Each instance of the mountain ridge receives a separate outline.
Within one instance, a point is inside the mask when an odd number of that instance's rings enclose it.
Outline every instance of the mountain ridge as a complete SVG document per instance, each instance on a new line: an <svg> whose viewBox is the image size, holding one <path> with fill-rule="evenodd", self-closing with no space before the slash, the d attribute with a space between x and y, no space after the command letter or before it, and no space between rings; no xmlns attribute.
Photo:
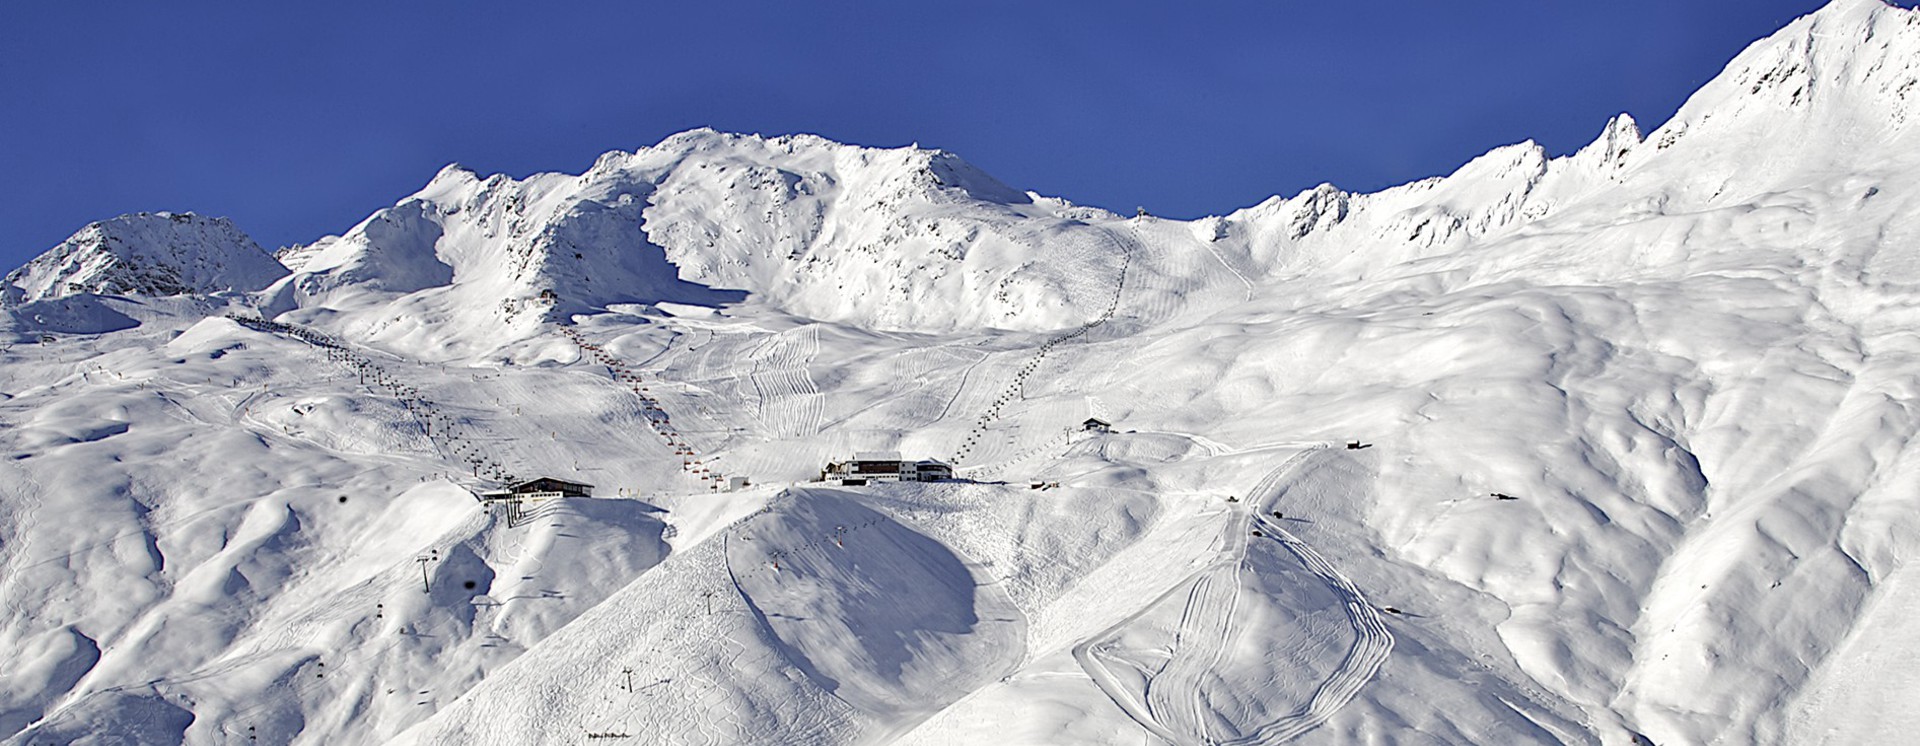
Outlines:
<svg viewBox="0 0 1920 746"><path fill-rule="evenodd" d="M542 173L520 180L448 166L417 192L344 233L280 252L293 271L268 307L277 312L360 297L347 305L367 309L366 293L401 295L430 292L497 310L472 322L489 336L512 338L534 323L621 303L736 302L749 295L800 316L902 331L940 331L982 326L1034 330L1069 327L1081 321L1068 309L1093 303L1093 293L1073 290L1082 277L1115 272L1134 220L1009 188L948 152L912 147L886 149L845 145L812 135L762 137L698 128L637 151L608 151L581 175ZM1867 122L1889 122L1871 137L1893 153L1916 136L1903 118L1920 80L1920 14L1875 0L1839 0L1748 47L1664 124L1645 135L1629 114L1610 120L1594 141L1569 155L1552 157L1531 141L1495 148L1447 174L1371 193L1350 193L1328 184L1218 216L1184 222L1197 240L1186 250L1212 252L1254 282L1327 271L1331 280L1353 276L1357 266L1403 265L1450 253L1614 192L1664 211L1696 211L1780 190L1767 175L1800 173L1786 161L1850 158L1878 151L1854 133ZM1804 126L1841 128L1846 152L1800 153ZM1783 154L1760 164L1726 158L1727 147ZM1080 249L1035 255L1042 236L1058 234ZM446 317L446 301L407 311ZM861 295L839 292L849 281L870 289ZM1882 166L1900 158L1864 157Z"/></svg>

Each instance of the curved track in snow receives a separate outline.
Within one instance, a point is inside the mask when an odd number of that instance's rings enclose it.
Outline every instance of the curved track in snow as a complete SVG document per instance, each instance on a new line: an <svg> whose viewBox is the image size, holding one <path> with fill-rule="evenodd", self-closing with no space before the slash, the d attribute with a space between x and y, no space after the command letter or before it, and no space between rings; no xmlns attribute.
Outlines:
<svg viewBox="0 0 1920 746"><path fill-rule="evenodd" d="M1267 474L1250 494L1247 503L1256 512L1250 517L1236 509L1218 559L1194 573L1188 580L1119 623L1075 647L1072 653L1082 668L1114 703L1151 733L1171 743L1229 746L1266 746L1291 740L1323 724L1372 680L1391 652L1394 640L1378 610L1366 600L1360 590L1331 563L1269 516L1289 482L1322 448L1298 454ZM1263 723L1237 728L1237 736L1217 737L1211 724L1223 715L1210 711L1204 685L1208 676L1218 668L1239 631L1236 615L1243 593L1242 575L1246 570L1249 541L1276 541L1340 602L1354 639L1337 666L1315 687L1311 696L1293 713ZM1186 597L1166 662L1151 670L1115 655L1121 635L1142 618L1182 594ZM1132 665L1145 691L1136 692L1111 665Z"/></svg>
<svg viewBox="0 0 1920 746"><path fill-rule="evenodd" d="M1175 733L1206 733L1206 705L1202 691L1203 678L1217 668L1232 636L1241 594L1239 586L1245 548L1243 539L1233 554L1233 559L1202 571L1192 583L1180 622L1175 644L1175 654L1161 670L1150 678L1146 694L1148 712Z"/></svg>
<svg viewBox="0 0 1920 746"><path fill-rule="evenodd" d="M1261 516L1256 522L1271 540L1279 542L1342 599L1349 621L1357 637L1335 674L1320 684L1305 708L1298 713L1261 726L1245 737L1221 742L1225 744L1275 744L1289 740L1317 727L1354 698L1365 684L1372 679L1390 655L1394 640L1379 611L1362 596L1358 588L1323 557L1273 520Z"/></svg>
<svg viewBox="0 0 1920 746"><path fill-rule="evenodd" d="M723 562L734 593L773 645L773 651L835 699L874 717L883 731L901 734L979 687L1017 671L1026 651L1027 625L1025 614L983 565L896 518L857 501L828 492L794 490L778 495L763 509L736 522L722 538Z"/></svg>
<svg viewBox="0 0 1920 746"><path fill-rule="evenodd" d="M330 361L353 369L363 385L373 392L391 399L406 411L418 425L422 434L446 457L458 459L468 464L476 477L484 476L500 482L515 482L514 474L496 455L481 448L478 429L463 418L457 419L443 413L438 405L424 397L421 389L402 381L369 355L342 340L306 327L230 313L227 318L256 331L292 337L320 351Z"/></svg>
<svg viewBox="0 0 1920 746"><path fill-rule="evenodd" d="M6 584L28 565L30 539L37 527L39 511L43 503L41 496L45 490L26 469L12 464L0 464L0 475L4 475L6 481L0 484L0 489L13 493L10 498L0 502L0 508L10 505L18 507L11 511L0 514L6 518L11 535L0 541L0 570L6 571L6 575L0 578L0 598L11 618L16 612L16 607L6 589Z"/></svg>
<svg viewBox="0 0 1920 746"><path fill-rule="evenodd" d="M807 371L820 349L818 325L807 326L771 335L752 355L752 369L748 376L758 401L758 415L768 431L782 437L806 437L820 432L824 419L824 408L820 391Z"/></svg>
<svg viewBox="0 0 1920 746"><path fill-rule="evenodd" d="M965 391L976 369L983 362L991 357L989 354L973 350L967 350L979 356L966 363L951 394L943 405L940 412L928 424L946 419L953 410ZM966 357L959 352L943 347L938 349L961 358Z"/></svg>

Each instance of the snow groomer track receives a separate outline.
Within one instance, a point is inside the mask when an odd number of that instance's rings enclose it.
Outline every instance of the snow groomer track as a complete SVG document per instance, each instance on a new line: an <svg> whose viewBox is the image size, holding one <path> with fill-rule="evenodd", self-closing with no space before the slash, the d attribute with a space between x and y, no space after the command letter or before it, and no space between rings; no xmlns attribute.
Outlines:
<svg viewBox="0 0 1920 746"><path fill-rule="evenodd" d="M1231 509L1218 558L1140 612L1076 647L1073 652L1083 669L1112 701L1148 731L1174 744L1265 745L1283 743L1319 726L1357 695L1387 660L1394 642L1379 611L1330 562L1283 527L1272 515L1287 493L1289 482L1317 459L1338 457L1322 449L1299 454L1264 477L1245 503L1254 515ZM1345 645L1302 645L1311 658L1323 663L1337 660L1312 682L1295 681L1289 690L1304 693L1291 711L1275 711L1280 702L1234 704L1232 694L1213 690L1244 679L1239 672L1220 670L1229 653L1261 646L1260 635L1272 636L1267 647L1286 647L1288 632L1325 631L1327 618L1337 615L1343 629L1336 630ZM1294 597L1275 600L1261 589L1257 575L1279 571L1291 581L1310 580L1320 586L1304 598L1317 602L1286 608ZM1267 619L1274 613L1322 617L1317 624L1278 624L1250 621L1242 607L1270 603L1256 619ZM1164 660L1144 649L1147 639L1163 643ZM1178 608L1171 633L1157 627Z"/></svg>

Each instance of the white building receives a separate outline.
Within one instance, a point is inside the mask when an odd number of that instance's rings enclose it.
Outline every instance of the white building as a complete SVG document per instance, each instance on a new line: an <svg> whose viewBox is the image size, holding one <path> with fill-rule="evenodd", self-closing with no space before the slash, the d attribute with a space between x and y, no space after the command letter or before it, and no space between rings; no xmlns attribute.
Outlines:
<svg viewBox="0 0 1920 746"><path fill-rule="evenodd" d="M830 462L821 473L821 480L849 486L858 486L877 481L907 481L930 482L949 480L953 475L952 467L944 462L932 459L905 461L898 452L863 452L846 461Z"/></svg>

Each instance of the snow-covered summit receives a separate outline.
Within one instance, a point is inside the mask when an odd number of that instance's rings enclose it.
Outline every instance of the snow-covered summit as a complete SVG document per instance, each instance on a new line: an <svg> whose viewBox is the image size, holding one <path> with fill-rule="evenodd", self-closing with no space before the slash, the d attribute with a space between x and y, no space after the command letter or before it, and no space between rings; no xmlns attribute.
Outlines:
<svg viewBox="0 0 1920 746"><path fill-rule="evenodd" d="M1920 142L1915 113L1920 110L1920 10L1905 9L1877 0L1837 0L1747 48L1719 75L1690 98L1671 120L1648 135L1649 145L1633 159L1687 187L1675 194L1696 205L1727 197L1742 197L1783 187L1782 182L1809 171L1853 171L1876 173L1911 163Z"/></svg>
<svg viewBox="0 0 1920 746"><path fill-rule="evenodd" d="M796 315L892 330L935 331L987 327L1037 330L1078 325L1101 300L1084 279L1117 271L1144 224L1011 188L948 152L917 147L873 148L842 144L812 135L766 137L701 129L676 134L651 147L607 153L581 175L548 173L517 179L448 166L419 191L346 232L280 254L296 275L282 284L274 309L301 307L370 313L361 329L405 329L408 317L459 318L479 338L515 337L539 322L624 303L727 303L750 296ZM1559 215L1658 214L1726 208L1800 188L1820 172L1879 173L1904 167L1917 151L1911 113L1920 101L1920 14L1875 0L1838 0L1748 48L1665 124L1647 135L1628 114L1609 121L1590 146L1556 159L1532 141L1498 148L1451 173L1371 194L1348 193L1329 184L1185 227L1192 240L1172 257L1130 257L1139 276L1184 275L1185 254L1209 253L1248 282L1318 273L1333 279L1464 252L1507 233ZM183 237L166 261L56 260L75 251L73 240L9 278L14 301L81 289L179 293L203 287L157 269L135 281L104 266L219 264L232 247L211 236L201 260ZM1641 253L1626 263L1590 261L1587 275L1640 271L1671 256ZM1514 266L1560 266L1561 260L1509 253L1500 259ZM216 278L209 287L256 285Z"/></svg>
<svg viewBox="0 0 1920 746"><path fill-rule="evenodd" d="M1836 200L1875 209L1861 220L1908 222L1885 196L1870 205L1863 200L1888 193L1887 184L1920 166L1920 129L1913 120L1920 107L1920 12L1873 0L1838 0L1748 47L1663 125L1647 134L1625 113L1608 122L1593 142L1568 156L1551 157L1533 141L1497 148L1448 174L1369 194L1348 193L1326 184L1290 198L1279 197L1214 220L1208 234L1217 252L1245 251L1250 268L1264 275L1295 277L1316 273L1329 281L1378 274L1385 267L1450 265L1484 278L1494 273L1519 273L1535 280L1602 281L1653 272L1681 271L1712 254L1751 247L1750 240L1699 241L1689 252L1618 250L1634 243L1612 240L1607 252L1569 251L1574 241L1503 241L1525 233L1572 235L1692 214L1716 213L1733 238L1750 233L1796 231L1803 223L1779 220L1786 205L1804 216L1808 201ZM1801 241L1793 245L1833 261L1845 247Z"/></svg>
<svg viewBox="0 0 1920 746"><path fill-rule="evenodd" d="M281 310L297 307L348 313L347 327L404 335L415 318L453 319L479 344L514 338L541 322L619 304L681 303L713 306L754 297L798 315L891 329L938 330L972 327L1056 328L1085 322L1083 307L1104 300L1060 275L1087 271L1075 262L1113 265L1120 253L1069 213L1085 213L1061 201L1038 203L947 152L914 147L867 149L808 135L766 137L701 130L679 133L652 147L607 153L582 175L546 173L518 179L448 166L421 190L346 232L281 254L295 274L274 291ZM1039 262L1045 234L1077 230L1090 236Z"/></svg>
<svg viewBox="0 0 1920 746"><path fill-rule="evenodd" d="M35 302L82 294L161 296L217 292L227 290L249 291L261 289L288 272L226 218L183 213L158 212L127 215L90 224L65 241L12 272L0 284L0 300L9 303Z"/></svg>
<svg viewBox="0 0 1920 746"><path fill-rule="evenodd" d="M1909 101L1920 82L1920 14L1871 0L1841 0L1752 45L1669 122L1648 134L1626 113L1605 124L1589 146L1558 158L1531 141L1494 149L1449 174L1363 195L1329 185L1194 223L1128 218L1012 189L948 152L917 147L870 148L804 135L766 137L696 128L635 151L610 151L581 175L550 173L517 179L448 166L419 191L346 233L288 253L292 305L349 312L346 327L397 335L415 318L456 319L477 345L517 338L543 322L624 303L724 304L749 297L797 316L889 330L936 332L984 328L1051 330L1087 323L1110 295L1099 280L1126 270L1143 291L1165 295L1158 312L1132 321L1155 324L1214 297L1195 290L1218 281L1259 285L1308 275L1337 282L1432 262L1461 267L1465 277L1525 275L1537 281L1588 281L1680 267L1736 243L1702 244L1683 254L1646 250L1594 253L1556 241L1510 242L1492 255L1484 248L1524 231L1560 232L1716 209L1746 213L1802 192L1855 189L1822 176L1844 170L1853 181L1899 170L1915 160Z"/></svg>

